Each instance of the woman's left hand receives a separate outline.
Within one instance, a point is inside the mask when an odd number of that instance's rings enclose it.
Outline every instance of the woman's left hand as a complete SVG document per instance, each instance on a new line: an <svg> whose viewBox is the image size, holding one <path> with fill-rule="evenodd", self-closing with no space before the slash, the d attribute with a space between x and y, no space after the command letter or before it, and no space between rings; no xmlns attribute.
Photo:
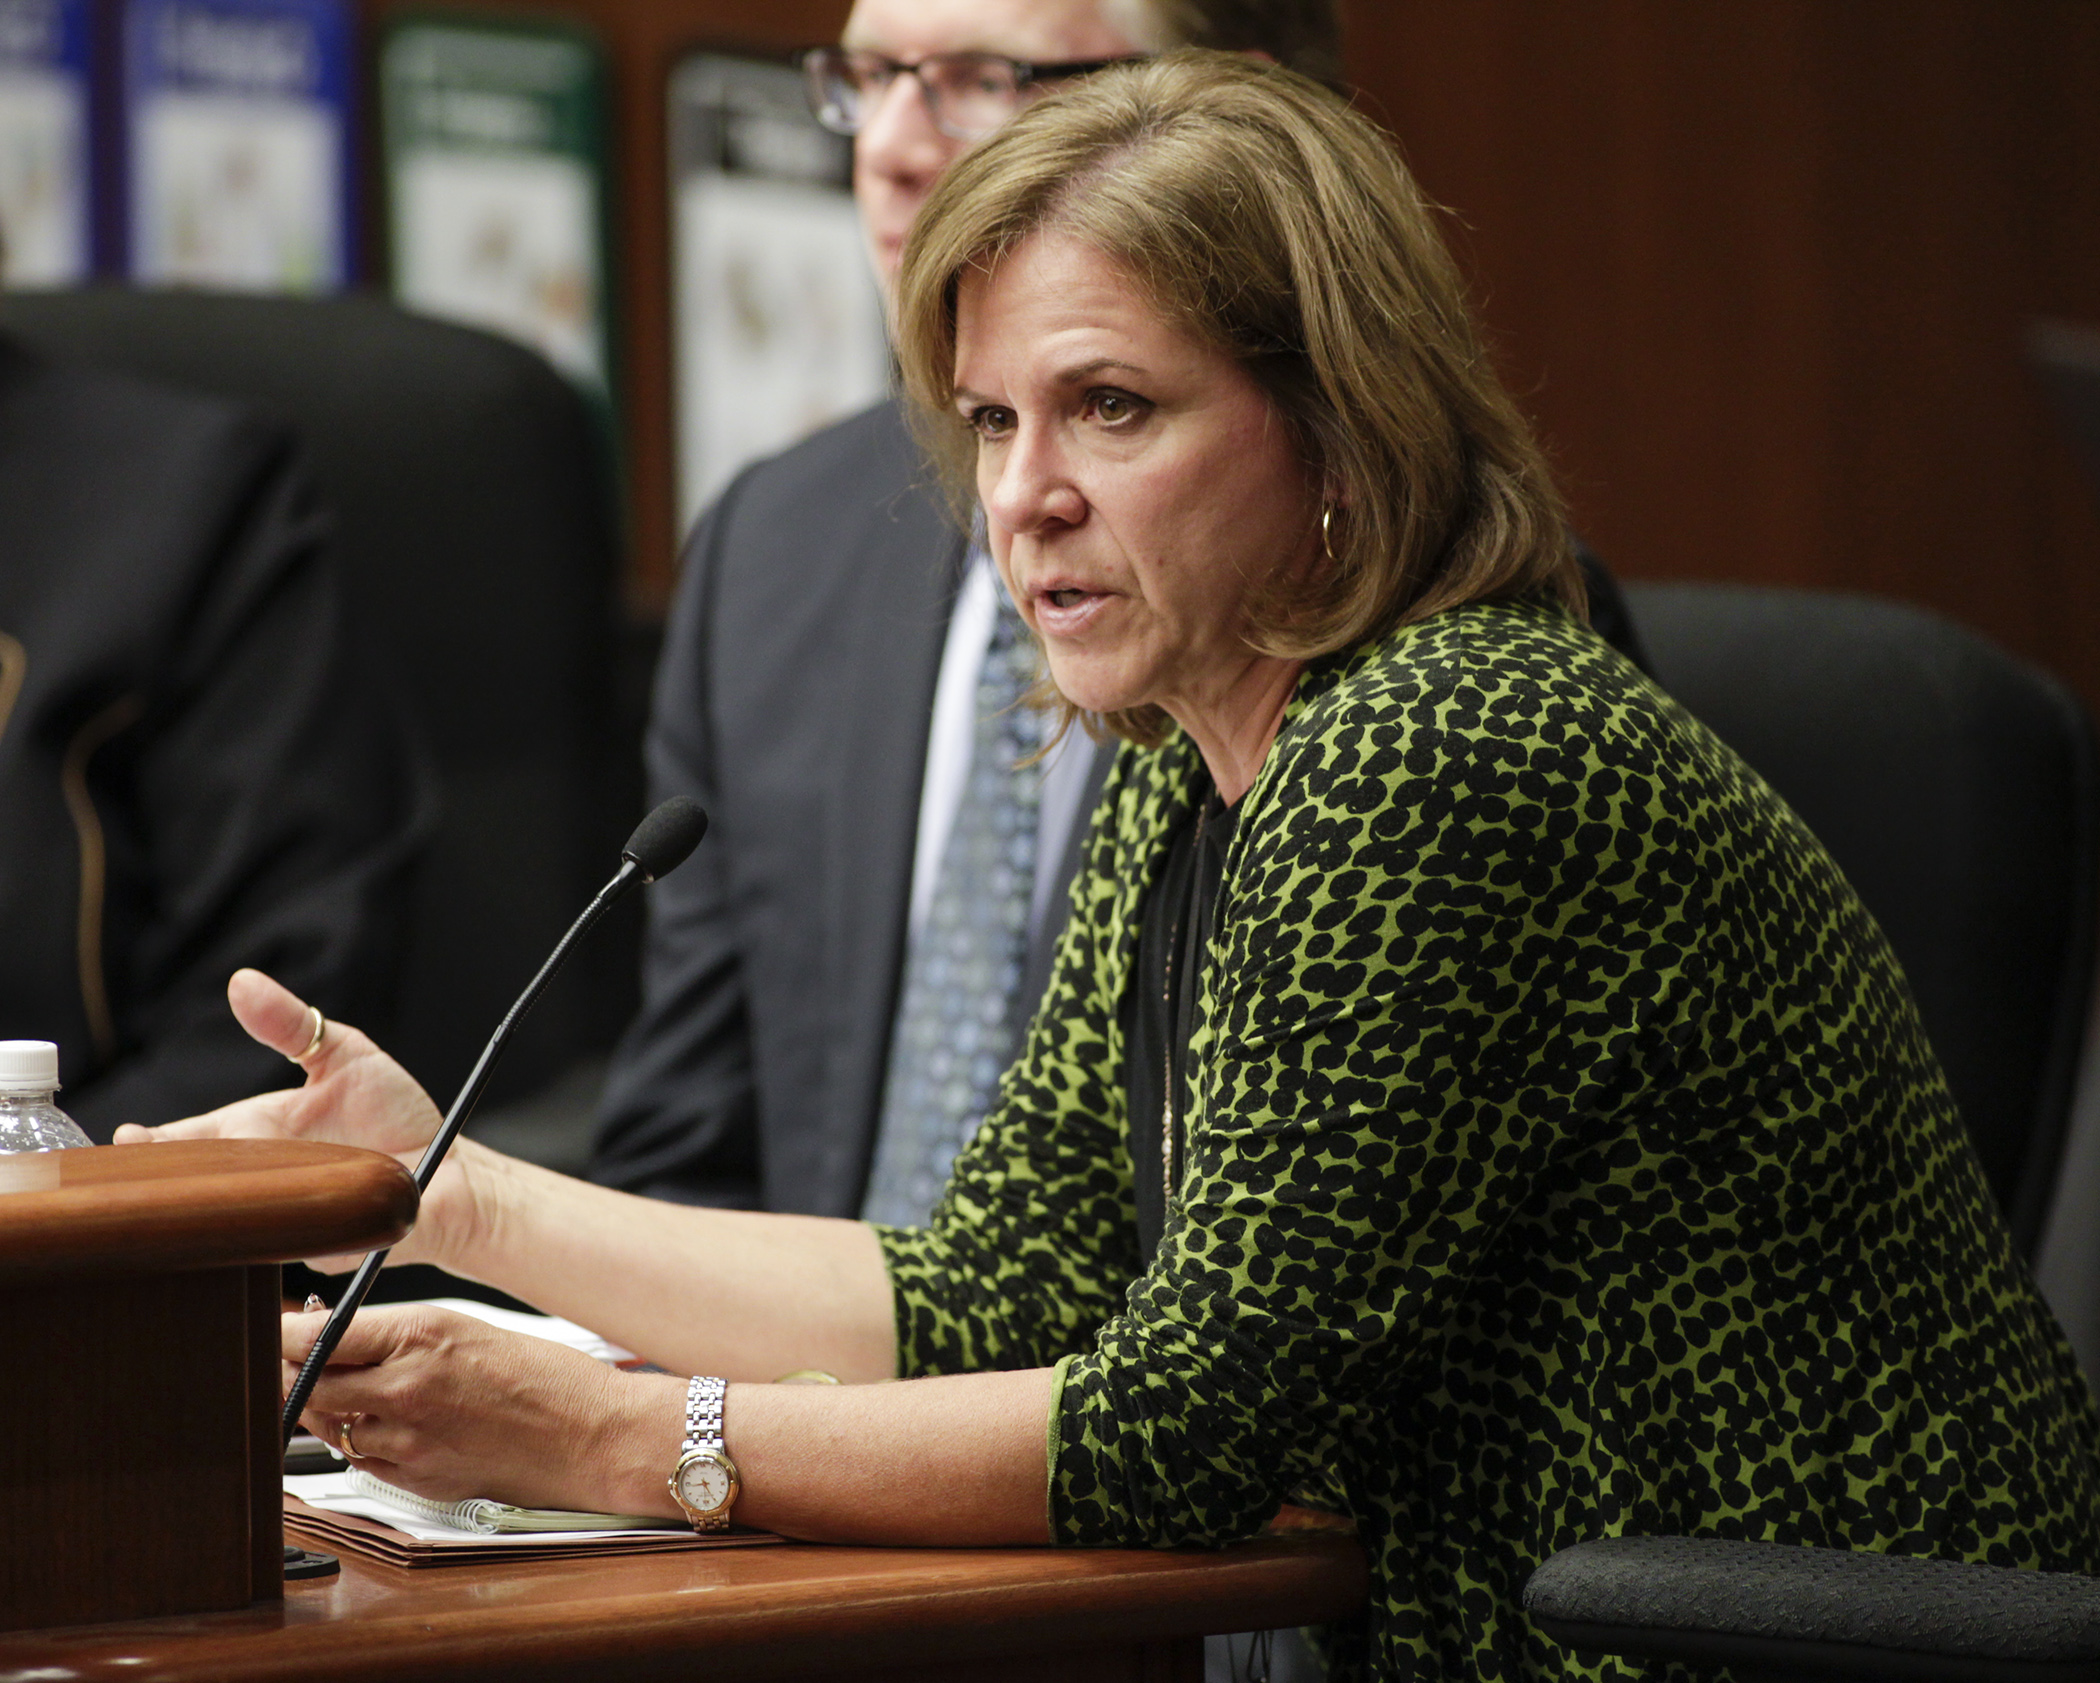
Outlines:
<svg viewBox="0 0 2100 1683"><path fill-rule="evenodd" d="M627 1374L550 1341L502 1331L470 1317L425 1306L361 1310L316 1386L303 1422L313 1434L341 1450L346 1419L357 1465L389 1484L445 1502L481 1496L518 1505L678 1516L665 1482L681 1440L684 1381L666 1376ZM285 1391L327 1319L319 1312L285 1314L281 1328Z"/></svg>

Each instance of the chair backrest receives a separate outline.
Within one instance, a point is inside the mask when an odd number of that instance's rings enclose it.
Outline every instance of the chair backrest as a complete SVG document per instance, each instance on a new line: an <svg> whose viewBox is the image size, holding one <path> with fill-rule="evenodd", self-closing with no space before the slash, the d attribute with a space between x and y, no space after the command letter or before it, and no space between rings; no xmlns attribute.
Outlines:
<svg viewBox="0 0 2100 1683"><path fill-rule="evenodd" d="M2029 326L2027 358L2054 399L2066 440L2078 456L2094 495L2100 498L2100 327L2057 321L2036 321Z"/></svg>
<svg viewBox="0 0 2100 1683"><path fill-rule="evenodd" d="M639 798L632 746L613 743L612 663L617 576L604 444L585 402L537 356L504 340L357 297L314 300L100 289L0 297L0 327L44 354L241 399L288 419L301 434L337 530L336 556L355 618L391 662L439 775L444 811L422 869L392 1023L372 1025L443 1103L559 932L609 871ZM540 1005L490 1095L528 1091L614 1036L632 990L633 957L597 944Z"/></svg>
<svg viewBox="0 0 2100 1683"><path fill-rule="evenodd" d="M1883 929L1902 964L1989 1179L2023 1254L2032 1257L2055 1183L2093 982L2096 871L2100 871L2093 734L2085 709L2056 681L1960 627L1914 607L1849 595L1699 585L1629 586L1629 604L1659 681L1746 760L1791 804L1828 848Z"/></svg>

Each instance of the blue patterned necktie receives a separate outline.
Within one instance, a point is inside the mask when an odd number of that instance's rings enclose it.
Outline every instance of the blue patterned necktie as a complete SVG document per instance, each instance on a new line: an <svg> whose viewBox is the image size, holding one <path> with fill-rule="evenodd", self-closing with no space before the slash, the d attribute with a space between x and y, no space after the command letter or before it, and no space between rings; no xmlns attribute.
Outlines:
<svg viewBox="0 0 2100 1683"><path fill-rule="evenodd" d="M909 951L893 1038L874 1165L863 1209L863 1219L904 1226L924 1224L947 1179L952 1163L985 1116L1018 1039L1015 1005L1024 969L1035 870L1042 769L1017 764L1043 744L1042 715L1019 704L1037 675L1034 648L1003 588L998 588L995 625L977 684L970 764L953 825L941 854L926 918Z"/></svg>

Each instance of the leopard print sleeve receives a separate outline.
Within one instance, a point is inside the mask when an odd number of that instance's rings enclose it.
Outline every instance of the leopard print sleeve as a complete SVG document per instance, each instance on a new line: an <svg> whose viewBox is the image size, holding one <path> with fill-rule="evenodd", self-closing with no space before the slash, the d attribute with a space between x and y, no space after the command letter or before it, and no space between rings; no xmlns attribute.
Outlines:
<svg viewBox="0 0 2100 1683"><path fill-rule="evenodd" d="M1290 1491L1316 1484L1354 1518L1371 1558L1375 1599L1342 1672L1516 1679L1581 1669L1529 1629L1519 1597L1532 1566L1590 1535L1688 1533L1878 1549L2090 1572L2100 1567L2100 1416L1999 1220L1887 943L1817 842L1751 771L1589 633L1547 608L1508 604L1454 611L1308 671L1238 822L1198 1013L1187 1160L1159 1253L1137 1270L1115 1017L1141 901L1194 768L1186 742L1124 756L1096 827L1052 997L931 1230L887 1236L906 1371L1059 1362L1049 1450L1052 1535L1073 1544L1208 1545L1255 1532Z"/></svg>
<svg viewBox="0 0 2100 1683"><path fill-rule="evenodd" d="M1218 1543L1256 1530L1291 1488L1323 1477L1399 1393L1418 1385L1480 1262L1544 1172L1632 1098L1647 1067L1705 999L1705 964L1653 930L1657 837L1647 805L1653 778L1597 777L1600 740L1628 730L1596 705L1553 726L1551 684L1492 682L1462 645L1440 656L1433 648L1340 685L1293 722L1243 806L1191 1063L1200 1073L1190 1119L1189 1164L1158 1260L1096 1343L1061 1375L1056 1514L1062 1536L1089 1542Z"/></svg>

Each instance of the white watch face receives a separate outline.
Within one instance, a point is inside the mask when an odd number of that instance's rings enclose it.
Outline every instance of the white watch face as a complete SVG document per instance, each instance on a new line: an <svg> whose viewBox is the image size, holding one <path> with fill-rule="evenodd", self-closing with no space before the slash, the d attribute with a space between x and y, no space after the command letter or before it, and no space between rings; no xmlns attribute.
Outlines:
<svg viewBox="0 0 2100 1683"><path fill-rule="evenodd" d="M733 1476L727 1464L707 1453L693 1455L682 1463L677 1472L677 1489L679 1497L691 1509L700 1513L712 1513L729 1503L733 1487Z"/></svg>

